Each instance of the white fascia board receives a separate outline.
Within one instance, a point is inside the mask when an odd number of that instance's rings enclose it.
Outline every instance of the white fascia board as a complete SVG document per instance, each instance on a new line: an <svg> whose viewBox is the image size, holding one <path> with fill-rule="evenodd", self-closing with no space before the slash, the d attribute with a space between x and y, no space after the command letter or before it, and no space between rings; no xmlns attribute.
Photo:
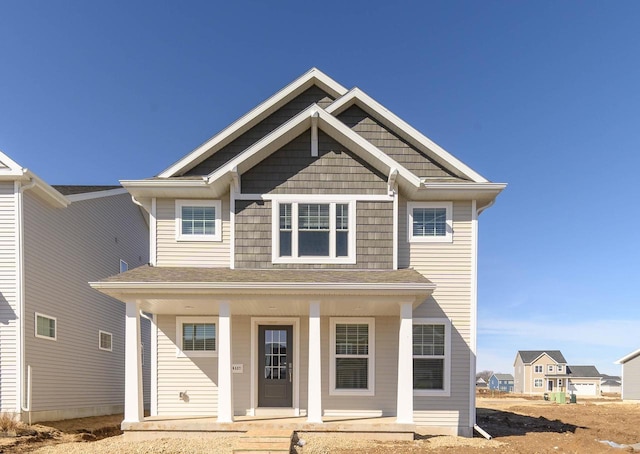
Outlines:
<svg viewBox="0 0 640 454"><path fill-rule="evenodd" d="M68 206L70 202L66 197L32 172L24 168L25 176L35 182L35 186L31 190L53 206L64 208Z"/></svg>
<svg viewBox="0 0 640 454"><path fill-rule="evenodd" d="M397 169L399 177L409 183L412 187L419 188L422 182L420 178L383 152L361 136L352 130L339 120L324 110L320 110L319 116L321 129L335 140L344 145L351 151L356 153L367 162L373 165L379 170L388 175L392 169Z"/></svg>
<svg viewBox="0 0 640 454"><path fill-rule="evenodd" d="M113 196L117 195L126 194L127 190L123 188L114 189L75 194L66 196L66 197L71 203L75 202L100 198Z"/></svg>
<svg viewBox="0 0 640 454"><path fill-rule="evenodd" d="M314 67L266 100L191 152L158 175L160 177L174 177L188 167L200 162L210 155L242 134L301 93L315 84L334 97L339 97L346 93L347 89Z"/></svg>
<svg viewBox="0 0 640 454"><path fill-rule="evenodd" d="M152 180L121 180L120 182L127 191L138 200L155 197L160 198L201 198L214 197L225 192L228 187L222 189L217 186L208 185L204 178L194 180L174 179Z"/></svg>
<svg viewBox="0 0 640 454"><path fill-rule="evenodd" d="M623 357L616 361L615 360L615 364L623 364L634 358L639 355L640 355L640 349L637 350Z"/></svg>
<svg viewBox="0 0 640 454"><path fill-rule="evenodd" d="M163 298L170 299L182 296L193 295L225 295L229 296L256 295L335 295L369 295L411 298L412 304L416 307L432 294L435 289L435 284L415 283L329 283L299 282L163 282L88 282L92 288L122 301Z"/></svg>
<svg viewBox="0 0 640 454"><path fill-rule="evenodd" d="M4 152L0 151L0 160L6 167L6 169L0 169L0 173L4 174L8 174L18 176L22 175L26 169L24 169L7 155Z"/></svg>
<svg viewBox="0 0 640 454"><path fill-rule="evenodd" d="M479 174L400 118L358 88L354 88L326 108L326 111L334 115L337 115L352 105L356 104L368 113L381 120L396 133L413 144L433 158L439 163L449 168L453 167L458 173L476 182L487 182L488 180Z"/></svg>

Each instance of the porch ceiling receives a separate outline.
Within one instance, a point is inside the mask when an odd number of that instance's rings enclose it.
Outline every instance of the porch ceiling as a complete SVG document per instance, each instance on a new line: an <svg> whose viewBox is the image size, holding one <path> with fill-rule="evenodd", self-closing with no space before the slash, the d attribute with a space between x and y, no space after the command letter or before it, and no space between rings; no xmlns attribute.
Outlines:
<svg viewBox="0 0 640 454"><path fill-rule="evenodd" d="M232 314L287 316L308 314L308 302L315 301L321 302L321 315L398 315L398 303L410 302L415 306L421 304L435 290L435 285L413 269L378 271L374 270L233 270L226 268L184 268L143 266L101 281L89 283L94 289L125 302L138 302L143 310L151 313L193 315L218 314L218 303L224 301L231 302Z"/></svg>

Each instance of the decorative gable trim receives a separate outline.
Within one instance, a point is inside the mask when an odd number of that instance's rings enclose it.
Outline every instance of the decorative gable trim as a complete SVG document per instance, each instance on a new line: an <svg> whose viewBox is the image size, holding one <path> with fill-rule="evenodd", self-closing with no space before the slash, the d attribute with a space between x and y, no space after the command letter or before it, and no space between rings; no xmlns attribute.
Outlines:
<svg viewBox="0 0 640 454"><path fill-rule="evenodd" d="M395 133L413 145L443 166L456 174L470 179L474 182L484 183L489 181L449 153L394 114L358 88L354 88L327 107L326 111L334 116L338 115L348 108L355 104L369 114L381 121Z"/></svg>
<svg viewBox="0 0 640 454"><path fill-rule="evenodd" d="M187 155L162 172L158 176L164 178L174 177L181 174L187 169L196 165L239 136L287 103L298 95L314 85L320 88L336 98L347 93L347 89L316 68L313 68L250 111Z"/></svg>
<svg viewBox="0 0 640 454"><path fill-rule="evenodd" d="M317 120L318 126L321 130L385 174L390 174L394 168L398 174L396 178L400 185L417 192L421 185L421 179L338 120L319 106L314 104L297 115L264 137L226 164L207 176L207 182L212 185L221 183L228 184L231 173L235 170L241 174L248 170L308 129L312 127L312 122Z"/></svg>

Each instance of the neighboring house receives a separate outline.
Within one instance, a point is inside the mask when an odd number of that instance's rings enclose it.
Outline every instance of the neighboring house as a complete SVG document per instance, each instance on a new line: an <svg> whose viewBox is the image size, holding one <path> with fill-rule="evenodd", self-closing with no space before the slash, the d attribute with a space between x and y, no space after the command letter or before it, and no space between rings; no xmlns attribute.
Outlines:
<svg viewBox="0 0 640 454"><path fill-rule="evenodd" d="M514 388L514 379L513 375L509 374L493 374L490 378L488 383L489 389L494 390L498 390L504 392L513 392Z"/></svg>
<svg viewBox="0 0 640 454"><path fill-rule="evenodd" d="M481 377L479 377L476 381L476 387L479 388L487 388L488 385L486 381Z"/></svg>
<svg viewBox="0 0 640 454"><path fill-rule="evenodd" d="M542 394L550 392L561 392L566 390L568 374L567 373L567 361L559 350L524 350L518 351L514 363L514 392L524 394Z"/></svg>
<svg viewBox="0 0 640 454"><path fill-rule="evenodd" d="M615 394L621 394L622 390L622 380L620 376L611 376L606 374L602 374L601 380L600 387L602 393Z"/></svg>
<svg viewBox="0 0 640 454"><path fill-rule="evenodd" d="M132 268L148 262L147 225L144 212L132 202L130 195L120 186L51 186L0 152L0 291L0 410L26 420L37 421L115 413L122 411L124 395L124 311L121 303L90 288L87 282L117 273L126 264Z"/></svg>
<svg viewBox="0 0 640 454"><path fill-rule="evenodd" d="M161 173L150 179L121 182L150 214L151 264L90 284L97 289L126 303L127 337L125 432L145 429L141 405L139 357L139 310L153 314L151 414L169 422L154 421L155 427L169 430L176 417L212 416L220 423L233 423L235 417L306 416L305 424L324 424L329 417L393 417L396 423L416 424L436 432L471 436L475 420L476 303L478 214L491 205L505 186L486 180L358 89L348 90L318 70L312 69Z"/></svg>
<svg viewBox="0 0 640 454"><path fill-rule="evenodd" d="M601 382L601 376L596 367L591 365L587 366L578 366L568 365L567 369L569 373L567 393L582 396L600 396L601 392L600 386Z"/></svg>
<svg viewBox="0 0 640 454"><path fill-rule="evenodd" d="M622 364L622 389L621 396L623 400L640 400L640 349L635 351L616 361L616 364Z"/></svg>

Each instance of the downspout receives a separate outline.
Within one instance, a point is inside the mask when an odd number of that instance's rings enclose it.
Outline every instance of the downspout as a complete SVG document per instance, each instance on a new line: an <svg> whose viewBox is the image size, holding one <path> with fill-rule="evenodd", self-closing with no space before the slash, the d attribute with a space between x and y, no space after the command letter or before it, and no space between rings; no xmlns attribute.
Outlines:
<svg viewBox="0 0 640 454"><path fill-rule="evenodd" d="M495 199L481 207L477 207L477 201L473 199L472 206L473 240L474 244L473 261L473 277L474 281L472 290L474 299L473 316L475 320L474 338L472 344L473 351L471 355L472 371L471 369L472 384L474 383L476 362L475 360L477 353L477 265L478 243L478 216L486 209L490 207L495 203ZM472 401L471 399L472 407L471 411L472 417L473 429L489 441L493 437L480 427L476 422L475 399L475 386L472 385Z"/></svg>
<svg viewBox="0 0 640 454"><path fill-rule="evenodd" d="M26 313L25 292L24 263L24 227L23 196L24 192L32 188L36 185L36 181L31 177L29 183L19 186L17 193L17 219L18 227L17 231L18 239L18 250L16 256L18 263L17 269L19 285L17 286L18 296L18 307L20 324L19 347L20 351L19 382L19 405L20 411L28 413L29 423L31 425L31 407L32 385L32 373L31 366L27 366L27 398L26 407L24 406L25 396L24 382L25 362L25 311Z"/></svg>

